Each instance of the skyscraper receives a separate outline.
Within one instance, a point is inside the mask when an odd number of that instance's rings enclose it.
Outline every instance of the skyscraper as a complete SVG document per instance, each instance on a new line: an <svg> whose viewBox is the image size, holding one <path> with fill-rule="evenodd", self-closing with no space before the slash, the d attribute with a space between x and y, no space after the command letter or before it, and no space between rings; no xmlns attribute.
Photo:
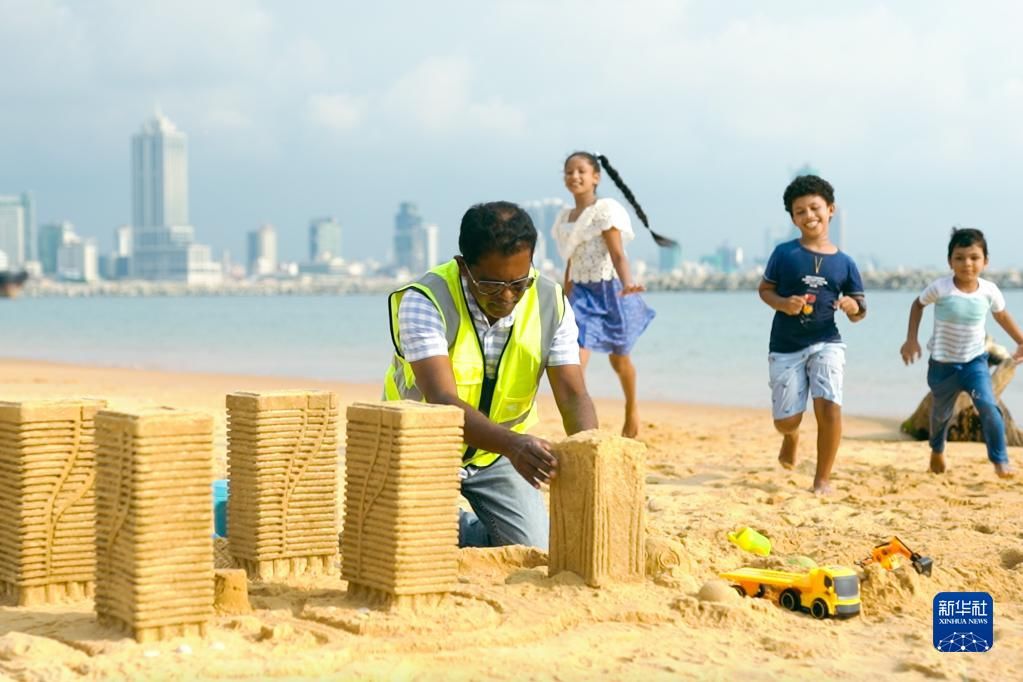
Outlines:
<svg viewBox="0 0 1023 682"><path fill-rule="evenodd" d="M185 134L179 131L169 119L157 112L153 118L143 124L141 131L132 137L132 163L133 227L138 228L161 227L188 224L187 146Z"/></svg>
<svg viewBox="0 0 1023 682"><path fill-rule="evenodd" d="M404 202L399 205L399 211L395 218L394 249L395 265L399 268L404 268L415 273L423 269L422 265L425 261L425 240L422 234L423 221L416 204L409 202Z"/></svg>
<svg viewBox="0 0 1023 682"><path fill-rule="evenodd" d="M92 282L98 279L98 263L96 243L91 239L84 240L73 233L57 252L57 273L60 278L70 281Z"/></svg>
<svg viewBox="0 0 1023 682"><path fill-rule="evenodd" d="M4 252L7 258L7 269L14 270L21 269L27 260L35 260L36 244L35 246L36 232L34 205L31 194L26 192L19 195L0 195L0 251Z"/></svg>
<svg viewBox="0 0 1023 682"><path fill-rule="evenodd" d="M61 248L70 242L75 233L73 225L68 220L63 222L43 225L39 227L38 252L42 272L47 275L56 275L58 268L58 253Z"/></svg>
<svg viewBox="0 0 1023 682"><path fill-rule="evenodd" d="M659 266L660 273L668 274L681 267L682 257L681 246L676 244L666 248L658 248Z"/></svg>
<svg viewBox="0 0 1023 682"><path fill-rule="evenodd" d="M309 228L309 245L310 263L324 262L342 258L342 228L339 222L333 217L324 217L311 220Z"/></svg>
<svg viewBox="0 0 1023 682"><path fill-rule="evenodd" d="M559 198L546 198L546 199L527 201L522 204L523 209L530 215L538 234L537 246L534 255L534 264L538 267L542 266L544 260L549 258L556 265L563 265L562 261L556 250L547 248L550 238L551 230L559 212L565 207L565 202Z"/></svg>
<svg viewBox="0 0 1023 682"><path fill-rule="evenodd" d="M439 264L438 255L439 227L435 224L428 224L423 227L424 239L424 255L425 259L423 265L422 270L427 270L432 268Z"/></svg>
<svg viewBox="0 0 1023 682"><path fill-rule="evenodd" d="M222 276L220 264L212 260L209 247L194 243L194 228L188 223L187 137L158 111L132 139L132 183L133 237L132 272L135 277L148 280L173 280L191 283L218 283Z"/></svg>
<svg viewBox="0 0 1023 682"><path fill-rule="evenodd" d="M247 269L250 276L259 276L273 274L277 269L277 237L274 225L266 224L257 229L248 233Z"/></svg>

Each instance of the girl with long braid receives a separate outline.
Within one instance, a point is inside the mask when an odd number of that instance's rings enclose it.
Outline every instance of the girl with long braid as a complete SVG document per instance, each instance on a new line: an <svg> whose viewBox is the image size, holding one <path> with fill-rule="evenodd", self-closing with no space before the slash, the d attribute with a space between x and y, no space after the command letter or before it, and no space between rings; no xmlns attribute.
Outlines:
<svg viewBox="0 0 1023 682"><path fill-rule="evenodd" d="M619 378L625 397L625 419L621 434L634 438L638 435L640 425L636 389L636 370L629 355L633 346L655 315L639 294L646 288L633 280L624 246L635 237L630 218L623 205L614 199L595 195L602 170L606 171L660 247L674 246L675 242L652 231L645 213L606 156L576 151L564 161L564 184L575 199L575 207L562 209L556 219L551 232L565 264L564 288L574 312L579 329L581 364L585 368L591 352L608 353L611 366Z"/></svg>

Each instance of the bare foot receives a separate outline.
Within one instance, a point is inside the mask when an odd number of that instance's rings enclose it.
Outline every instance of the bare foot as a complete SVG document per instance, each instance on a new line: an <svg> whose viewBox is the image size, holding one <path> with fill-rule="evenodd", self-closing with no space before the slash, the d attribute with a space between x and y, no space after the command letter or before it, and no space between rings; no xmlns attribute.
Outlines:
<svg viewBox="0 0 1023 682"><path fill-rule="evenodd" d="M996 463L994 466L996 473L1001 479L1010 479L1015 477L1015 472L1009 463Z"/></svg>
<svg viewBox="0 0 1023 682"><path fill-rule="evenodd" d="M779 464L784 468L790 470L794 469L796 462L797 448L798 440L790 436L784 436L778 457Z"/></svg>
<svg viewBox="0 0 1023 682"><path fill-rule="evenodd" d="M640 422L638 414L627 414L622 430L622 435L623 437L635 439L638 435Z"/></svg>
<svg viewBox="0 0 1023 682"><path fill-rule="evenodd" d="M929 469L931 473L941 474L946 472L946 462L943 453L931 452L930 467Z"/></svg>
<svg viewBox="0 0 1023 682"><path fill-rule="evenodd" d="M830 496L833 492L829 481L815 481L812 490L812 491L815 496Z"/></svg>

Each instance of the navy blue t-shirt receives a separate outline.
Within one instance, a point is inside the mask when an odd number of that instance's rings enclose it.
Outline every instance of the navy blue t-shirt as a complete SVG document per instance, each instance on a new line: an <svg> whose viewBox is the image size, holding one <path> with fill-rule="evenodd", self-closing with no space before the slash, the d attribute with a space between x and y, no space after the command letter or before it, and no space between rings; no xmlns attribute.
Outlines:
<svg viewBox="0 0 1023 682"><path fill-rule="evenodd" d="M808 250L797 239L777 246L768 261L764 275L765 280L776 285L776 291L781 296L804 295L809 297L802 313L794 316L776 310L770 337L770 351L783 353L796 352L819 342L840 342L841 338L835 322L835 304L840 295L863 295L864 290L860 274L853 260L846 253L823 254Z"/></svg>

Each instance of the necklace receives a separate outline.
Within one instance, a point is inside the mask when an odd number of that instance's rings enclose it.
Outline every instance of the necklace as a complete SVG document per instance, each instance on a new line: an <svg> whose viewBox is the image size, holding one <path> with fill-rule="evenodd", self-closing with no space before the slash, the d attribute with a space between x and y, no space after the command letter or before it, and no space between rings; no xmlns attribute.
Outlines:
<svg viewBox="0 0 1023 682"><path fill-rule="evenodd" d="M815 274L819 274L820 269L822 266L824 260L824 256L814 256L814 262Z"/></svg>

